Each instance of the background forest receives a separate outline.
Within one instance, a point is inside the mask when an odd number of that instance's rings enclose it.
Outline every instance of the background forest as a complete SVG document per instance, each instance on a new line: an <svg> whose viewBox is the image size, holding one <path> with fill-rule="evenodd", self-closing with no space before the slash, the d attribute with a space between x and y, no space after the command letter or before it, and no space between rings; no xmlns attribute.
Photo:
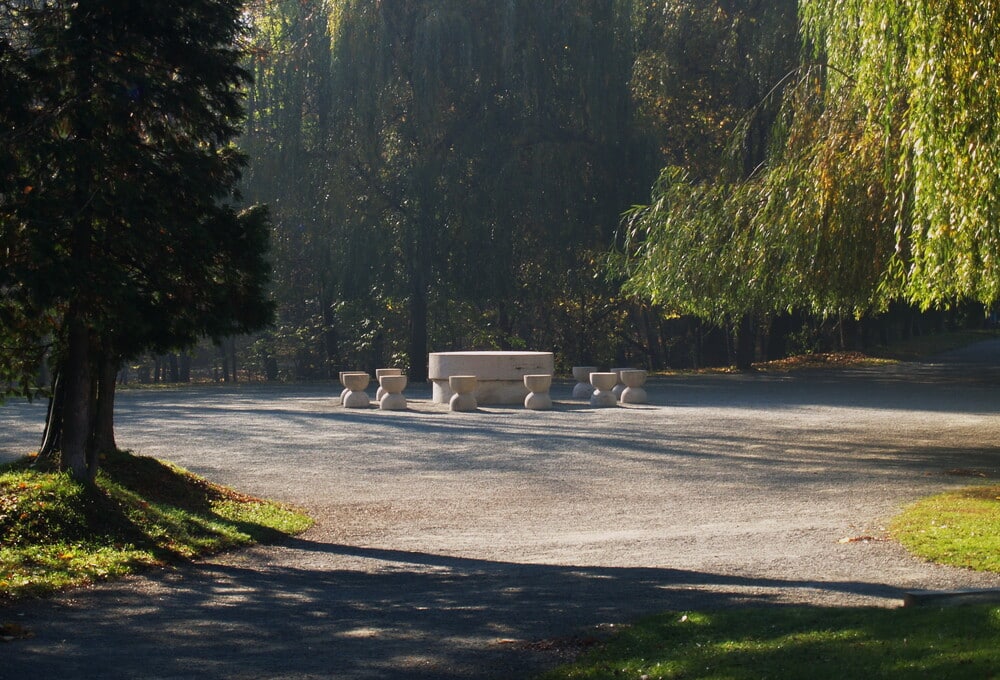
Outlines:
<svg viewBox="0 0 1000 680"><path fill-rule="evenodd" d="M238 142L250 160L241 182L245 203L269 205L273 224L271 257L277 323L264 333L228 339L219 350L202 350L201 363L215 366L213 378L291 379L329 378L346 368L404 367L414 381L424 378L428 351L501 348L554 349L562 370L572 364L637 365L651 368L738 364L804 351L860 346L949 324L983 324L983 304L944 294L946 312L919 312L924 302L878 279L895 244L892 220L881 212L885 182L863 183L885 159L874 142L851 147L848 132L863 115L805 95L811 90L828 96L829 72L804 44L799 29L811 4L787 0L575 0L571 2L524 0L257 0L251 3L250 85L245 132ZM844 199L817 219L827 229L819 239L778 229L804 216L757 209L796 192L779 183L790 163L770 162L790 139L822 156L808 139L825 135L844 148L826 158L829 172L800 194L837 179L832 191ZM142 379L184 380L190 357L170 355L134 365ZM751 213L773 225L771 239L800 248L792 254L769 247ZM655 235L675 207L683 212L686 231ZM776 276L795 257L810 274L806 283ZM748 243L754 253L731 252Z"/></svg>
<svg viewBox="0 0 1000 680"><path fill-rule="evenodd" d="M404 366L414 380L423 378L427 351L502 348L554 349L563 368L574 363L683 367L751 362L797 352L885 342L890 336L985 320L982 306L953 300L948 312L921 313L901 295L870 304L815 305L779 294L790 282L746 279L738 291L726 280L691 291L688 282L708 276L674 265L683 280L665 283L653 292L634 280L630 297L621 293L629 263L608 256L637 237L621 216L636 204L647 204L664 167L694 183L726 177L747 178L764 165L795 85L804 82L799 6L794 0L637 1L421 0L309 2L277 0L253 5L253 83L243 147L251 159L243 189L249 202L272 206L277 326L241 343L246 367L267 378L329 377L346 367ZM853 252L863 269L879 257L867 230L872 213L853 215L855 229L826 235L823 249ZM713 270L713 241L739 240L725 223L720 236L705 226L699 249L670 243L671 252L700 270ZM778 305L740 303L766 295ZM835 281L855 292L868 282Z"/></svg>
<svg viewBox="0 0 1000 680"><path fill-rule="evenodd" d="M428 350L553 348L563 363L633 363L656 366L729 361L724 336L692 319L674 319L663 310L623 298L605 266L625 209L648 199L650 187L664 164L679 164L704 177L716 171L736 124L792 66L797 56L795 2L683 2L670 4L612 0L569 2L432 0L379 2L268 2L255 5L254 80L243 147L251 159L243 190L249 202L271 205L278 325L246 346L247 359L268 374L303 378L334 375L344 366L405 365L412 378L421 379ZM769 125L767 111L758 119L761 136ZM762 152L760 138L745 161Z"/></svg>

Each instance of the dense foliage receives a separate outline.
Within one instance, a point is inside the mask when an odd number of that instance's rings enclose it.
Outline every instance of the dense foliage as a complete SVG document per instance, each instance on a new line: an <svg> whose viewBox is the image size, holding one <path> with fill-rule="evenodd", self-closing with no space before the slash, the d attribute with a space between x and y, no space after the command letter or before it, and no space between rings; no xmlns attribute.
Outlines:
<svg viewBox="0 0 1000 680"><path fill-rule="evenodd" d="M601 271L623 211L645 195L663 162L682 163L700 177L716 171L735 126L789 68L795 51L795 2L675 2L667 5L620 0L574 2L344 2L268 2L255 5L250 116L242 145L253 160L244 185L247 196L275 207L275 285L280 325L253 345L256 360L295 377L331 375L341 368L401 364L419 380L428 350L535 347L555 349L561 362L664 362L673 329L657 309L624 301ZM770 112L762 113L739 162L749 163L761 155Z"/></svg>
<svg viewBox="0 0 1000 680"><path fill-rule="evenodd" d="M799 5L806 51L799 65L775 92L783 101L766 158L749 173L721 172L709 177L694 175L686 168L668 168L653 189L651 202L630 212L626 233L625 258L616 264L628 277L627 291L665 303L677 312L698 314L726 323L747 315L758 319L798 309L822 317L877 314L899 299L927 308L972 300L988 307L997 301L1000 272L997 267L1000 160L997 120L1000 109L997 87L999 4L938 1L869 3L803 0Z"/></svg>
<svg viewBox="0 0 1000 680"><path fill-rule="evenodd" d="M634 134L628 91L631 31L630 3L615 1L570 3L414 2L269 3L257 19L255 81L245 148L256 161L245 185L248 195L275 205L278 294L283 324L271 339L274 352L282 340L301 332L319 342L300 347L298 373L335 371L344 361L404 363L414 379L423 376L428 349L539 344L578 356L591 350L587 327L610 315L610 287L594 279L597 262L610 240L622 206L649 180L651 166L638 160L645 151Z"/></svg>
<svg viewBox="0 0 1000 680"><path fill-rule="evenodd" d="M57 377L46 446L62 450L63 464L79 478L94 478L99 450L113 447L112 414L116 373L122 360L146 351L188 345L202 335L222 336L259 328L268 322L271 310L266 300L268 218L262 208L238 214L234 193L245 159L231 144L241 129L242 91L248 79L237 44L242 27L240 3L203 0L170 3L81 1L4 4L1 71L13 88L3 108L3 199L0 203L0 280L1 340L5 348L3 385L28 385L40 351L47 351Z"/></svg>

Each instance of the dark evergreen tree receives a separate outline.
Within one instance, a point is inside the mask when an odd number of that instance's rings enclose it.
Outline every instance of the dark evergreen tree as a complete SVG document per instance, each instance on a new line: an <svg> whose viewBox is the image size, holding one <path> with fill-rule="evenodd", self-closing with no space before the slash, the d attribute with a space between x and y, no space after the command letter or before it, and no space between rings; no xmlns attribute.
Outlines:
<svg viewBox="0 0 1000 680"><path fill-rule="evenodd" d="M58 408L51 410L47 430L58 432L63 465L81 480L94 477L98 450L113 443L110 429L115 372L121 360L150 349L161 351L190 343L203 334L218 336L262 327L271 317L265 297L268 220L261 209L241 217L236 211L234 190L246 160L232 145L242 122L242 92L249 78L241 63L241 3L234 0L185 0L167 3L146 0L78 1L37 3L19 13L22 27L16 63L32 86L28 139L14 140L13 182L25 187L2 215L3 242L12 242L22 270L4 292L4 306L23 312L29 306L49 313L54 362L59 376Z"/></svg>

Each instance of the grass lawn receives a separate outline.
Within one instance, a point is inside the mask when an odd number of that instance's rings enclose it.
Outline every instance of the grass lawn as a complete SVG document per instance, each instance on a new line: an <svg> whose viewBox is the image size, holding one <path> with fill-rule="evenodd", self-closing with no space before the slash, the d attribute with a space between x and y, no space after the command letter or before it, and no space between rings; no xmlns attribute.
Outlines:
<svg viewBox="0 0 1000 680"><path fill-rule="evenodd" d="M953 566L1000 573L1000 485L982 485L936 495L913 504L892 521L891 534L913 553L928 560Z"/></svg>
<svg viewBox="0 0 1000 680"><path fill-rule="evenodd" d="M0 603L27 596L44 595L71 587L257 542L264 542L306 530L312 521L299 511L276 503L247 496L209 482L178 467L150 458L119 452L104 458L95 487L74 483L67 474L33 469L29 458L0 468Z"/></svg>

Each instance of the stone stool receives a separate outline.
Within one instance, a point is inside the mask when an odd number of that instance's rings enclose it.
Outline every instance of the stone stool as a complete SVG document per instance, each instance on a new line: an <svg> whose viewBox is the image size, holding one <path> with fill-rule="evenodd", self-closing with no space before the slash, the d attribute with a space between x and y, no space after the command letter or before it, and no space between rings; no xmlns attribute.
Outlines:
<svg viewBox="0 0 1000 680"><path fill-rule="evenodd" d="M397 376L402 375L402 369L398 368L381 368L376 370L376 381L379 385L376 395L375 400L380 403L382 398L385 394L385 390L381 382L381 378L384 376Z"/></svg>
<svg viewBox="0 0 1000 680"><path fill-rule="evenodd" d="M378 401L380 410L395 411L406 410L407 406L407 401L402 392L405 388L407 383L407 376L401 374L397 375L382 375L379 380L382 396Z"/></svg>
<svg viewBox="0 0 1000 680"><path fill-rule="evenodd" d="M645 384L648 374L646 370L636 369L628 369L621 371L620 376L625 388L620 397L620 403L639 404L645 404L647 401L647 393L643 386Z"/></svg>
<svg viewBox="0 0 1000 680"><path fill-rule="evenodd" d="M525 397L524 404L525 408L532 410L550 410L553 405L549 392L551 387L552 377L550 374L528 374L523 377L525 387L529 390L529 394Z"/></svg>
<svg viewBox="0 0 1000 680"><path fill-rule="evenodd" d="M347 387L346 377L348 374L355 373L367 374L363 372L353 371L341 371L339 374L340 383L344 386L340 396L342 405L351 389Z"/></svg>
<svg viewBox="0 0 1000 680"><path fill-rule="evenodd" d="M621 379L621 372L625 370L631 370L625 366L624 368L611 368L610 371L618 375L617 382L613 389L614 396L620 401L620 397L626 386Z"/></svg>
<svg viewBox="0 0 1000 680"><path fill-rule="evenodd" d="M449 406L451 411L475 411L478 407L475 392L478 383L476 375L453 375L448 378L450 388L454 393L449 401Z"/></svg>
<svg viewBox="0 0 1000 680"><path fill-rule="evenodd" d="M348 372L343 375L344 383L348 390L342 401L344 407L349 408L367 408L370 404L370 400L365 390L370 382L370 378L369 374L360 372Z"/></svg>
<svg viewBox="0 0 1000 680"><path fill-rule="evenodd" d="M589 399L593 392L593 388L590 382L590 374L598 371L598 367L594 366L574 366L572 369L572 374L577 383L573 388L572 397L575 399Z"/></svg>
<svg viewBox="0 0 1000 680"><path fill-rule="evenodd" d="M590 399L591 406L596 407L612 407L617 406L618 401L612 391L618 380L618 374L613 372L594 372L590 374L590 381L595 389Z"/></svg>

